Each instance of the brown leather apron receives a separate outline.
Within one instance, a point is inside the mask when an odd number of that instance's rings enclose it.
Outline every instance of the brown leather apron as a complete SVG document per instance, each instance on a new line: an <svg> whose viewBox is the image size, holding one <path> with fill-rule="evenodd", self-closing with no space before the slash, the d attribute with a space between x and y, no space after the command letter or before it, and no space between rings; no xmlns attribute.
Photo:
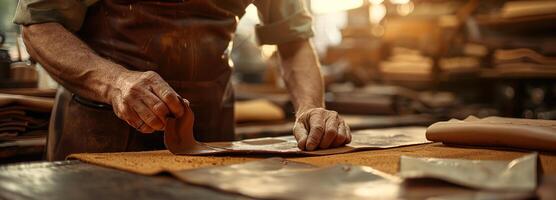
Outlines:
<svg viewBox="0 0 556 200"><path fill-rule="evenodd" d="M228 63L228 55L231 38L237 24L237 15L204 0L177 1L161 0L101 0L88 9L84 25L77 35L100 55L124 66L131 70L142 71L152 70L159 74L183 97L189 100L196 118L194 128L196 138L201 141L234 140L233 105L233 94L229 80L232 70ZM147 150L164 148L162 133L144 134L140 133L115 116L110 106L99 104L80 98L68 91L62 89L57 96L57 103L52 119L47 147L47 160L60 160L73 153L88 152L110 152Z"/></svg>

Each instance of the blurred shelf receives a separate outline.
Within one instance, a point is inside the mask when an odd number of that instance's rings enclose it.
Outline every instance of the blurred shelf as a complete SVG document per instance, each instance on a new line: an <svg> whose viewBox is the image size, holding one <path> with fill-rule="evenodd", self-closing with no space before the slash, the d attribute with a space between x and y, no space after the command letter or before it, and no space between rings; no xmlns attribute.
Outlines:
<svg viewBox="0 0 556 200"><path fill-rule="evenodd" d="M522 17L508 18L504 18L500 16L479 16L475 17L477 24L481 27L491 30L504 31L506 32L519 33L536 32L541 31L545 32L547 31L554 32L556 29L556 14L550 14L548 15L543 15Z"/></svg>

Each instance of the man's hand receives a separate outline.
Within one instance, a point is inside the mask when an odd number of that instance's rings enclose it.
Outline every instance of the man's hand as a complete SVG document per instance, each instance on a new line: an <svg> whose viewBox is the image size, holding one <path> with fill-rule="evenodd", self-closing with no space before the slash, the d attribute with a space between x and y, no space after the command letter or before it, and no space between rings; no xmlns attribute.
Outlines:
<svg viewBox="0 0 556 200"><path fill-rule="evenodd" d="M143 72L130 72L123 73L115 82L115 90L109 94L115 114L120 118L125 121L131 126L144 133L151 133L165 128L166 122L166 118L171 114L176 117L180 117L184 113L183 106L177 93L156 73L151 71Z"/></svg>
<svg viewBox="0 0 556 200"><path fill-rule="evenodd" d="M321 108L313 108L301 113L297 118L293 132L295 137L298 142L298 147L302 150L312 151L318 149L323 149L342 146L351 142L351 135L349 127L339 115L337 112L328 110Z"/></svg>

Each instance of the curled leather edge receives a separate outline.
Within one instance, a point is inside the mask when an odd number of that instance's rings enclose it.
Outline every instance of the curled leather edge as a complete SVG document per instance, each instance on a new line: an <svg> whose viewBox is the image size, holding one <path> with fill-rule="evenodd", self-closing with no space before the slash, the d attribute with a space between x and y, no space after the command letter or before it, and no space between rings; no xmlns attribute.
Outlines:
<svg viewBox="0 0 556 200"><path fill-rule="evenodd" d="M184 106L184 113L181 117L175 118L171 117L167 119L167 123L166 128L164 134L164 141L165 145L170 152L174 154L199 155L202 154L209 154L221 152L221 150L215 149L197 141L194 137L193 125L194 123L194 114L190 107L188 103L182 102Z"/></svg>

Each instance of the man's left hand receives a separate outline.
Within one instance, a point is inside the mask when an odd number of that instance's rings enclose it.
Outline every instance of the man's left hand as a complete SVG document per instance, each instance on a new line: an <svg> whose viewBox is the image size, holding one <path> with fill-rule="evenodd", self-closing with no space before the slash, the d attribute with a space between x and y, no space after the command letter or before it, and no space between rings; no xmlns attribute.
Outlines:
<svg viewBox="0 0 556 200"><path fill-rule="evenodd" d="M312 151L318 149L323 149L342 146L351 142L351 134L348 126L336 111L327 110L323 108L313 108L302 113L297 117L293 132L298 143L298 147L302 150Z"/></svg>

